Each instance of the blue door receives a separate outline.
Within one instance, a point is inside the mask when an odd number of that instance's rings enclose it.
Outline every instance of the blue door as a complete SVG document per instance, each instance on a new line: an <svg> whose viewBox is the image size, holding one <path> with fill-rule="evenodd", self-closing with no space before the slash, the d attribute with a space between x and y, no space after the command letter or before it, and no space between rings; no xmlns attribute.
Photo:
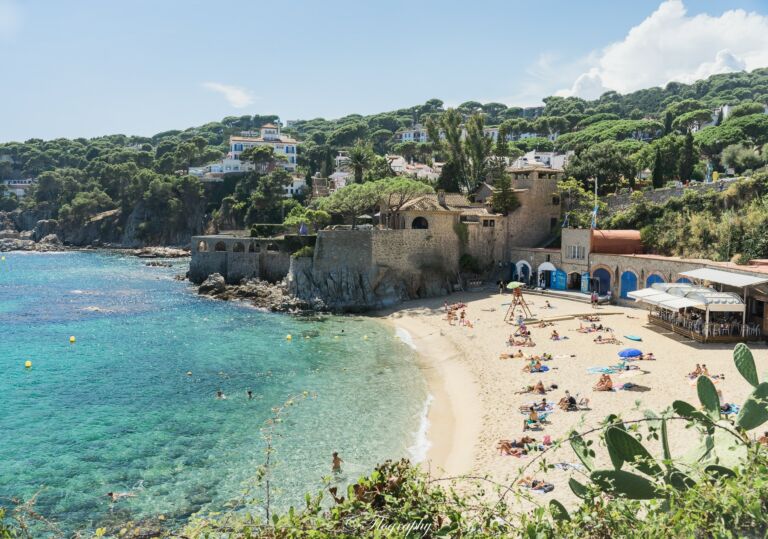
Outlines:
<svg viewBox="0 0 768 539"><path fill-rule="evenodd" d="M676 283L692 284L691 283L691 281L687 278L684 277L676 279Z"/></svg>
<svg viewBox="0 0 768 539"><path fill-rule="evenodd" d="M590 280L590 276L589 272L586 272L581 274L581 292L584 293L588 293L589 291Z"/></svg>
<svg viewBox="0 0 768 539"><path fill-rule="evenodd" d="M567 274L562 270L558 270L551 273L551 280L550 285L552 289L559 290L566 290L567 286Z"/></svg>
<svg viewBox="0 0 768 539"><path fill-rule="evenodd" d="M610 274L606 269L602 268L597 268L593 273L593 280L597 282L598 285L596 291L600 295L604 295L610 290L611 286L611 278Z"/></svg>
<svg viewBox="0 0 768 539"><path fill-rule="evenodd" d="M620 294L621 298L628 298L628 293L637 290L637 277L632 271L626 271L622 273L620 281L621 286L620 289Z"/></svg>
<svg viewBox="0 0 768 539"><path fill-rule="evenodd" d="M662 283L666 282L663 277L657 274L652 274L647 277L646 282L646 287L651 287L652 284L657 283Z"/></svg>

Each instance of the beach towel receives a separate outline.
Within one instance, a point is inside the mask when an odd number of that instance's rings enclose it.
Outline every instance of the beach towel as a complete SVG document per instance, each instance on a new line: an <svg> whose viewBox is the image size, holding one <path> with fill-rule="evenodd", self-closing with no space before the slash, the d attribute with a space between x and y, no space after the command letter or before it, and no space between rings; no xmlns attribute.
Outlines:
<svg viewBox="0 0 768 539"><path fill-rule="evenodd" d="M735 404L730 404L730 410L726 412L721 412L725 415L733 415L738 414L740 410L740 406Z"/></svg>

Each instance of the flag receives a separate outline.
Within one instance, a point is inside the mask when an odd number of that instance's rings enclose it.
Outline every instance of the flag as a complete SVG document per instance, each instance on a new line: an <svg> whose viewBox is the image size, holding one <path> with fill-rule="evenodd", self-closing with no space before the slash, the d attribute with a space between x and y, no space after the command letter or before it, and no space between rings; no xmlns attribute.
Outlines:
<svg viewBox="0 0 768 539"><path fill-rule="evenodd" d="M597 226L597 220L598 206L596 205L593 210L592 213L592 217L591 228L596 230Z"/></svg>
<svg viewBox="0 0 768 539"><path fill-rule="evenodd" d="M567 228L567 227L569 223L569 212L565 214L565 217L563 222L561 228Z"/></svg>

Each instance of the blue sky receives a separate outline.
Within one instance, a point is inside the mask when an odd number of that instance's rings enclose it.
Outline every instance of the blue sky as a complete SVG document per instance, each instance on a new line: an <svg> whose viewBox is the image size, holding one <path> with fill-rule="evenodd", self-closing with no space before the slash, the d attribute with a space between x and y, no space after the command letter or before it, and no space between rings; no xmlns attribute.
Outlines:
<svg viewBox="0 0 768 539"><path fill-rule="evenodd" d="M721 0L652 0L575 2L570 0L442 2L438 1L223 2L162 0L102 1L0 0L0 142L32 138L87 137L116 133L146 135L243 114L279 114L283 120L377 112L419 104L434 96L454 105L467 100L498 101L513 105L532 105L550 94L593 96L608 88L624 91L719 72L768 65L768 0L732 2Z"/></svg>

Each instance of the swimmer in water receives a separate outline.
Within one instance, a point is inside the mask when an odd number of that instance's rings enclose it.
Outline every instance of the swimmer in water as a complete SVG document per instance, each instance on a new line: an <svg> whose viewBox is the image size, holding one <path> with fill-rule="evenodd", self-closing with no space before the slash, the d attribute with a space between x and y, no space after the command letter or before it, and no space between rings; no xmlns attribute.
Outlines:
<svg viewBox="0 0 768 539"><path fill-rule="evenodd" d="M253 393L251 389L247 390L247 394L248 400L252 400L253 398Z"/></svg>
<svg viewBox="0 0 768 539"><path fill-rule="evenodd" d="M137 496L132 492L110 492L106 494L110 499L111 502L116 502L123 498L131 498Z"/></svg>
<svg viewBox="0 0 768 539"><path fill-rule="evenodd" d="M338 452L334 452L333 454L332 469L333 473L337 473L341 472L341 463L344 461L338 456Z"/></svg>
<svg viewBox="0 0 768 539"><path fill-rule="evenodd" d="M226 398L221 389L218 389L216 393L216 398L219 399L224 399Z"/></svg>

